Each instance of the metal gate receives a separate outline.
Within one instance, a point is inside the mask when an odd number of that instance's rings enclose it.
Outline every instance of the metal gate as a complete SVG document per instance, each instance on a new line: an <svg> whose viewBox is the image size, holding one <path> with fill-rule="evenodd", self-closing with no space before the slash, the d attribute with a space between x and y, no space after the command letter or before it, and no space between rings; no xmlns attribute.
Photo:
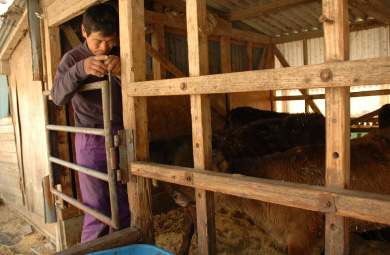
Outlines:
<svg viewBox="0 0 390 255"><path fill-rule="evenodd" d="M108 225L116 229L120 227L119 218L117 194L117 185L116 174L117 164L115 156L115 151L113 143L112 128L112 124L110 119L111 99L109 83L108 81L101 81L82 86L79 91L87 91L101 89L102 97L103 117L104 129L96 128L74 127L69 126L53 125L49 124L48 109L48 97L51 93L51 91L43 91L43 100L45 121L48 158L48 165L50 180L50 189L52 193L76 207L93 216ZM97 135L104 136L105 140L107 164L107 174L103 173L54 157L51 155L50 136L50 131L59 131ZM52 163L58 164L108 182L109 186L109 193L111 208L111 218L91 208L74 198L69 196L58 190L55 187Z"/></svg>

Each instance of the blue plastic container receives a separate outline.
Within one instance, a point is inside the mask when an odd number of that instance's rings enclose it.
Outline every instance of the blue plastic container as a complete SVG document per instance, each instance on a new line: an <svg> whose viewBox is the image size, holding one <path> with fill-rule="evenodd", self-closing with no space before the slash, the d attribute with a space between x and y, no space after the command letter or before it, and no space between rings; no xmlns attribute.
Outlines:
<svg viewBox="0 0 390 255"><path fill-rule="evenodd" d="M151 245L147 244L135 244L133 245L125 246L118 248L102 251L87 254L90 255L174 255L174 254L156 246Z"/></svg>

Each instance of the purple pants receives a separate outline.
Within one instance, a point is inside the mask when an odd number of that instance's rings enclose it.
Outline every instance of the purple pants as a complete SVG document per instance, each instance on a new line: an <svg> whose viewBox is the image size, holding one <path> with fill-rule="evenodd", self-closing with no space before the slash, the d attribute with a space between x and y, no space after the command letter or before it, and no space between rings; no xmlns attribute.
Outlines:
<svg viewBox="0 0 390 255"><path fill-rule="evenodd" d="M107 166L105 144L105 140L104 136L101 136L76 133L75 144L77 164L103 173L107 173ZM83 199L83 203L92 208L104 214L109 217L111 217L110 201L109 194L108 182L96 178L79 172L78 174L79 178L81 192ZM81 243L87 242L115 231L114 229L87 213L85 214L81 239ZM130 215L128 199L127 195L124 191L121 182L117 182L118 203L120 223L120 229L128 228L130 225ZM113 134L116 135L119 129L123 129L123 126L113 126Z"/></svg>

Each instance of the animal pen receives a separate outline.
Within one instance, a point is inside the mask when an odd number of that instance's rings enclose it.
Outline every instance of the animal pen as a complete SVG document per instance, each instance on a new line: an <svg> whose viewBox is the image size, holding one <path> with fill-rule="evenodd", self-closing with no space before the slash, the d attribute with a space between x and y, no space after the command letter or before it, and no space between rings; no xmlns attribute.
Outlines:
<svg viewBox="0 0 390 255"><path fill-rule="evenodd" d="M315 2L317 7L320 1L308 0L289 0L267 1L260 5L253 1L246 7L234 7L245 1L167 0L153 0L155 12L145 9L145 1L127 0L110 1L76 0L41 0L39 10L41 34L44 46L41 71L33 68L34 80L42 80L45 84L44 90L51 90L57 66L61 58L61 32L67 39L71 47L81 43L68 23L93 4L107 2L117 7L120 20L120 43L121 51L124 130L116 144L120 149L121 163L119 173L122 182L127 184L131 215L131 228L102 238L99 246L84 244L71 248L69 252L91 251L111 245L119 246L131 243L153 243L152 196L151 178L195 188L199 254L217 254L214 214L214 192L218 192L298 208L325 213L325 254L348 254L349 217L386 224L390 224L390 196L348 190L350 175L350 86L377 85L388 84L390 80L389 67L390 56L349 61L349 31L389 25L390 7L381 0L372 0L364 2L357 0L322 0L322 12L317 18L324 28L287 34L279 27L280 32L272 33L272 29L281 25L271 25L260 34L252 20L260 16L286 11ZM249 103L256 107L269 110L273 107L271 99L277 100L272 91L298 89L313 111L319 111L307 89L325 88L326 122L326 187L314 186L246 177L235 178L229 174L207 171L212 169L212 109L218 108L212 99L221 95L228 109L239 105L246 101L238 95L255 96ZM190 114L188 126L192 132L194 168L189 168L157 164L148 162L149 148L149 130L159 129L147 122L151 120L148 99L186 95L190 100L190 110L179 115ZM60 191L73 199L63 199L71 204L60 202L56 209L58 238L60 249L68 248L68 240L72 227L66 224L74 217L82 214L74 197L79 197L70 169L65 167L61 170ZM324 36L324 63L291 67L275 44L307 39ZM188 76L166 57L164 36L166 32L186 36L188 47ZM246 72L232 72L232 49L235 45L244 46L246 56ZM57 135L58 159L71 162L70 142L67 133L60 131ZM211 74L210 67L209 41L218 41L220 48L221 74ZM64 106L55 110L55 125L67 126L67 113ZM353 22L351 15L359 16L364 8L375 19L363 20L361 27ZM153 58L153 74L148 73L146 53ZM257 67L253 65L255 48L262 48ZM164 6L186 14L172 17L172 13L164 13ZM5 73L7 56L2 53L2 68ZM285 68L275 69L275 56ZM236 20L244 29L232 28ZM52 125L46 129L57 130ZM216 12L219 16L209 13Z"/></svg>

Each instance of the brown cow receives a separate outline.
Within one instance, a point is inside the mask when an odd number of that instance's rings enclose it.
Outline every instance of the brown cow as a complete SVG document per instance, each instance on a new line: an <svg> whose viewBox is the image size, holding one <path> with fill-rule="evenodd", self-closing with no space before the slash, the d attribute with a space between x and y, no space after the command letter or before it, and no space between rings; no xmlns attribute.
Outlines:
<svg viewBox="0 0 390 255"><path fill-rule="evenodd" d="M322 213L295 208L232 196L223 194L215 193L216 208L221 208L241 211L250 216L254 223L262 228L275 238L281 245L285 245L289 254L310 254L312 249L324 234L324 218ZM325 145L309 145L295 148L285 152L254 158L245 158L233 160L228 169L226 160L213 170L283 181L325 186ZM383 194L390 195L390 173L386 172L390 170L390 127L375 131L365 136L351 141L351 172L349 189ZM185 216L186 221L183 226L184 235L183 244L180 250L180 254L187 254L196 221L194 190L190 188L177 186L174 189L174 199L183 206L189 205L187 214ZM385 225L351 219L351 231L362 233L366 231L380 229ZM215 162L221 162L221 152L214 150Z"/></svg>
<svg viewBox="0 0 390 255"><path fill-rule="evenodd" d="M252 200L220 194L216 198L217 204L242 211L249 215L255 223L271 234L276 240L287 246L288 254L310 254L314 245L323 234L324 221L323 214L316 212ZM229 172L262 178L315 185L325 186L325 145L311 145L295 148L283 153L277 153L257 158L236 159L229 167ZM351 141L351 172L349 189L383 194L390 195L390 148L390 127L375 131L363 137ZM379 224L374 224L354 219L351 223L351 231L362 232L384 226Z"/></svg>

